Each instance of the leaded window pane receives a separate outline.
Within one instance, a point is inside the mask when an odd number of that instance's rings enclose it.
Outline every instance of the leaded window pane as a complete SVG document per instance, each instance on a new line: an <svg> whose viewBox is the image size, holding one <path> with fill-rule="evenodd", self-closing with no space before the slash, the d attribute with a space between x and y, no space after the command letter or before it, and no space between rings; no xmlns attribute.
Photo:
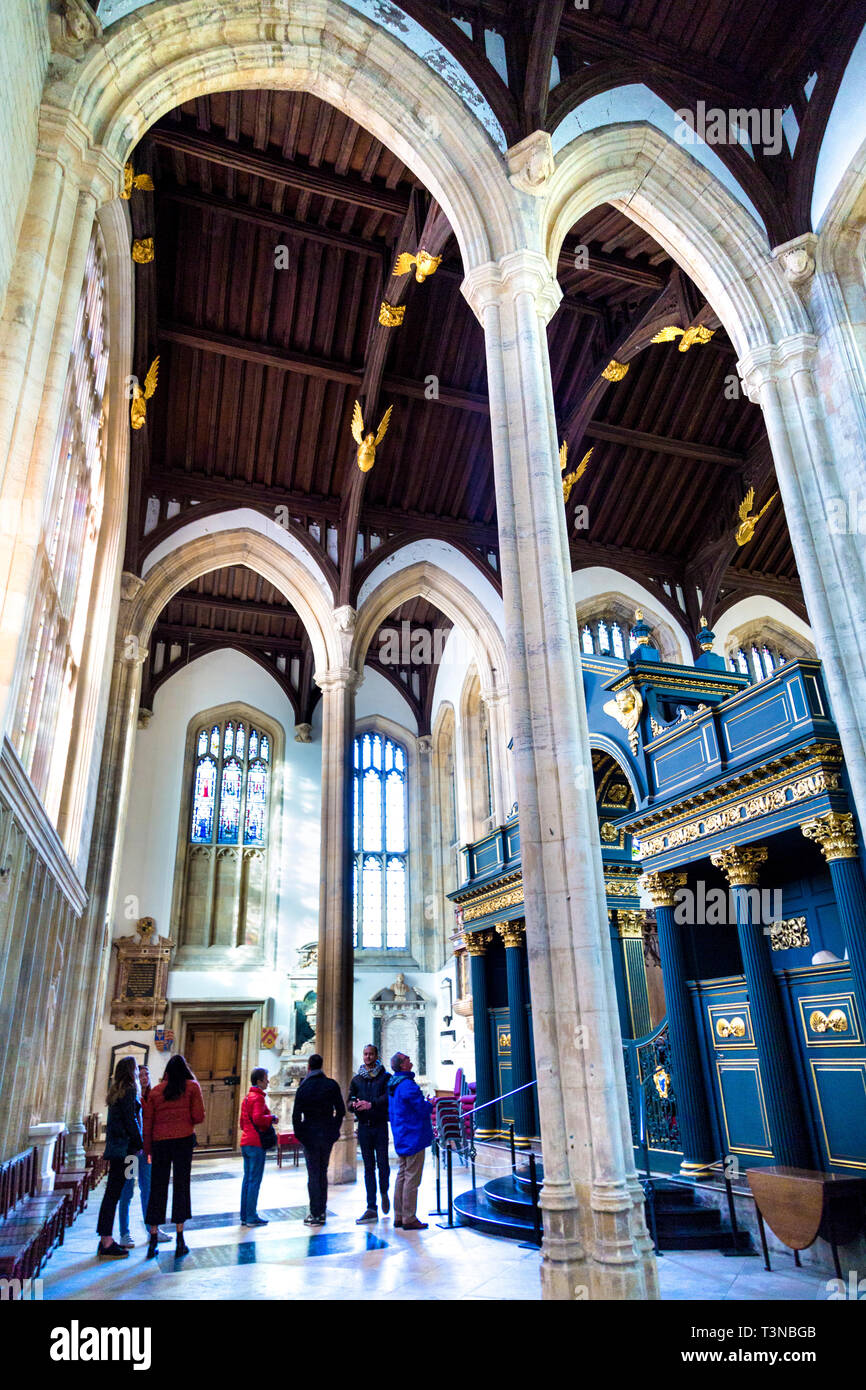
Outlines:
<svg viewBox="0 0 866 1390"><path fill-rule="evenodd" d="M220 793L219 826L219 844L237 844L240 824L242 780L241 767L237 760L232 760L223 766Z"/></svg>
<svg viewBox="0 0 866 1390"><path fill-rule="evenodd" d="M217 764L209 755L200 760L196 769L193 797L193 806L191 836L192 842L207 844L211 842L213 831L216 791Z"/></svg>
<svg viewBox="0 0 866 1390"><path fill-rule="evenodd" d="M266 837L266 822L269 773L264 764L259 761L250 766L247 777L247 786L244 840L245 845L264 845Z"/></svg>

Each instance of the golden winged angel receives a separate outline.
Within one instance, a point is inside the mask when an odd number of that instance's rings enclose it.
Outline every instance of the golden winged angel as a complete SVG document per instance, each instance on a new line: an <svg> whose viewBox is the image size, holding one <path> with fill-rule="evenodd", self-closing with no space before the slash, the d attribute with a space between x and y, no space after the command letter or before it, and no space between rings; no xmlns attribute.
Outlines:
<svg viewBox="0 0 866 1390"><path fill-rule="evenodd" d="M761 510L755 515L750 515L754 500L754 486L747 493L739 508L740 523L735 532L735 540L738 546L743 546L751 540L758 522L767 510L778 493L773 494Z"/></svg>
<svg viewBox="0 0 866 1390"><path fill-rule="evenodd" d="M672 341L680 336L679 352L687 352L694 343L703 344L709 342L716 331L699 324L683 330L676 326L668 326L663 328L650 339L651 343L660 343Z"/></svg>
<svg viewBox="0 0 866 1390"><path fill-rule="evenodd" d="M398 255L394 264L393 273L394 277L400 277L408 273L415 266L415 280L420 283L433 274L441 263L442 256L433 256L421 247L416 253L404 252Z"/></svg>
<svg viewBox="0 0 866 1390"><path fill-rule="evenodd" d="M138 430L142 428L146 419L146 407L145 402L153 396L157 385L157 378L160 359L158 355L153 361L146 375L143 389L133 377L133 391L130 416L132 429Z"/></svg>
<svg viewBox="0 0 866 1390"><path fill-rule="evenodd" d="M584 455L577 468L569 474L562 478L562 483L564 501L567 505L573 486L583 476L594 447L593 445ZM567 463L568 444L564 440L560 447L559 459L561 471L565 470Z"/></svg>
<svg viewBox="0 0 866 1390"><path fill-rule="evenodd" d="M382 418L375 436L372 430L366 433L360 405L356 399L354 407L351 426L352 434L358 445L357 454L357 461L359 469L363 472L370 471L375 461L377 447L382 441L387 431L393 407L389 406Z"/></svg>
<svg viewBox="0 0 866 1390"><path fill-rule="evenodd" d="M639 724L644 702L641 694L636 686L632 685L616 691L614 699L605 703L602 708L606 714L617 721L627 732L630 747L633 753L637 753Z"/></svg>
<svg viewBox="0 0 866 1390"><path fill-rule="evenodd" d="M153 191L154 185L151 176L145 173L136 175L131 162L127 162L124 167L124 185L119 197L126 200L130 199L133 188L143 191Z"/></svg>

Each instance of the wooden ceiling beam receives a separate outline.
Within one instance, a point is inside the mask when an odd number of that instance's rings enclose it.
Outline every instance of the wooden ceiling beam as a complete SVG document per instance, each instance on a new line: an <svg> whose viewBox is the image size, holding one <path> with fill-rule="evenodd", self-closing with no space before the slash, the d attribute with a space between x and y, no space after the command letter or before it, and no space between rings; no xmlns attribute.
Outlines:
<svg viewBox="0 0 866 1390"><path fill-rule="evenodd" d="M606 253L590 250L586 247L586 266L577 272L603 275L618 281L649 289L663 289L668 283L670 276L668 271L642 266L625 256L617 253ZM564 240L559 256L558 269L573 273L578 269L575 265L575 253L586 246L575 236L569 234Z"/></svg>
<svg viewBox="0 0 866 1390"><path fill-rule="evenodd" d="M194 604L205 607L210 607L223 611L245 615L286 619L296 617L295 611L290 604L279 604L229 598L225 596L205 594L189 589L185 589L173 594L170 604L181 603Z"/></svg>
<svg viewBox="0 0 866 1390"><path fill-rule="evenodd" d="M640 430L600 421L589 421L583 429L584 437L646 450L651 452L718 464L740 470L744 465L745 457L742 453L699 442L674 439Z"/></svg>
<svg viewBox="0 0 866 1390"><path fill-rule="evenodd" d="M281 236L301 238L379 260L386 245L381 239L371 240L295 219L283 214L275 213L266 208L254 207L212 194L193 192L178 188L167 188L160 186L160 202L168 201L209 211L251 224L272 229Z"/></svg>
<svg viewBox="0 0 866 1390"><path fill-rule="evenodd" d="M301 166L224 139L159 123L148 131L148 139L160 147L271 182L367 209L401 216L405 214L409 201L408 195L391 189L377 187L359 178L333 174L321 169Z"/></svg>
<svg viewBox="0 0 866 1390"><path fill-rule="evenodd" d="M336 522L339 515L339 500L268 485L251 483L243 479L234 479L167 469L154 469L146 480L145 495L156 495L175 500L186 498L199 502L220 501L224 500L235 506L253 504L274 509L278 506L286 506L291 513ZM182 514L185 522L194 518L196 508L191 508Z"/></svg>
<svg viewBox="0 0 866 1390"><path fill-rule="evenodd" d="M164 641L173 645L181 645L188 640L203 642L239 642L258 649L279 651L279 653L300 654L304 649L305 644L302 640L268 636L229 629L212 628L193 624L169 623L158 620L153 629L152 642Z"/></svg>

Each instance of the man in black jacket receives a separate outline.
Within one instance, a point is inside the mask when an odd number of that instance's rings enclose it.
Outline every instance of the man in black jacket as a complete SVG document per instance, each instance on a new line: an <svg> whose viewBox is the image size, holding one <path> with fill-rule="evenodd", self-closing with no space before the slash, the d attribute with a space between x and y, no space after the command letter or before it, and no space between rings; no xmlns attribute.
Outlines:
<svg viewBox="0 0 866 1390"><path fill-rule="evenodd" d="M340 1088L336 1081L325 1076L323 1069L323 1058L318 1054L312 1054L308 1061L308 1074L299 1087L295 1099L292 1118L293 1131L303 1146L307 1165L310 1213L304 1220L309 1227L325 1225L327 1201L327 1171L331 1150L340 1133L341 1124L346 1112Z"/></svg>
<svg viewBox="0 0 866 1390"><path fill-rule="evenodd" d="M354 1113L358 1123L357 1138L364 1162L367 1208L355 1224L371 1222L378 1220L376 1176L376 1168L378 1164L382 1211L386 1216L390 1210L388 1190L390 1174L389 1162L388 1101L387 1089L389 1074L379 1060L377 1047L369 1043L363 1050L363 1064L350 1083L347 1108Z"/></svg>

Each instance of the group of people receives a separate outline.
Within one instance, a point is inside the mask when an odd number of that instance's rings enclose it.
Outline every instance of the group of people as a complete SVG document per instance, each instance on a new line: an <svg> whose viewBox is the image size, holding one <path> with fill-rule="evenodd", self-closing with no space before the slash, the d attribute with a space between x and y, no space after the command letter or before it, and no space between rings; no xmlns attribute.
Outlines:
<svg viewBox="0 0 866 1390"><path fill-rule="evenodd" d="M98 1258L127 1258L135 1243L129 1231L129 1212L137 1175L144 1221L149 1233L147 1259L156 1257L158 1244L171 1239L158 1228L166 1219L169 1179L172 1183L172 1221L176 1230L176 1255L180 1257L189 1253L183 1234L184 1223L191 1217L190 1180L196 1126L205 1119L202 1091L182 1055L170 1058L161 1082L151 1087L148 1069L130 1056L118 1061L108 1094L105 1156L108 1161L108 1176L97 1222ZM120 1241L113 1239L114 1217L120 1207Z"/></svg>
<svg viewBox="0 0 866 1390"><path fill-rule="evenodd" d="M310 1208L304 1224L318 1228L327 1222L327 1168L347 1110L355 1116L365 1175L366 1207L356 1224L372 1223L390 1212L389 1122L398 1163L394 1192L394 1229L427 1230L415 1213L426 1148L432 1144L431 1106L415 1080L410 1057L398 1051L391 1059L391 1075L379 1060L377 1047L367 1044L359 1071L351 1079L346 1105L338 1083L325 1075L323 1058L316 1053L309 1057L307 1074L296 1093L292 1119L294 1133L303 1147L307 1170ZM156 1257L158 1244L172 1239L159 1228L166 1219L169 1179L172 1183L171 1220L176 1230L176 1257L189 1253L182 1231L191 1214L190 1179L196 1127L205 1117L201 1090L183 1056L171 1056L161 1082L152 1087L147 1067L128 1056L118 1061L109 1090L105 1156L108 1161L108 1176L97 1224L99 1258L126 1259L135 1244L129 1229L129 1213L137 1176L143 1218L149 1233L147 1259ZM256 1067L240 1115L242 1157L241 1224L249 1227L268 1224L256 1211L271 1131L277 1119L266 1104L267 1070ZM113 1238L114 1218L119 1210L120 1239Z"/></svg>

